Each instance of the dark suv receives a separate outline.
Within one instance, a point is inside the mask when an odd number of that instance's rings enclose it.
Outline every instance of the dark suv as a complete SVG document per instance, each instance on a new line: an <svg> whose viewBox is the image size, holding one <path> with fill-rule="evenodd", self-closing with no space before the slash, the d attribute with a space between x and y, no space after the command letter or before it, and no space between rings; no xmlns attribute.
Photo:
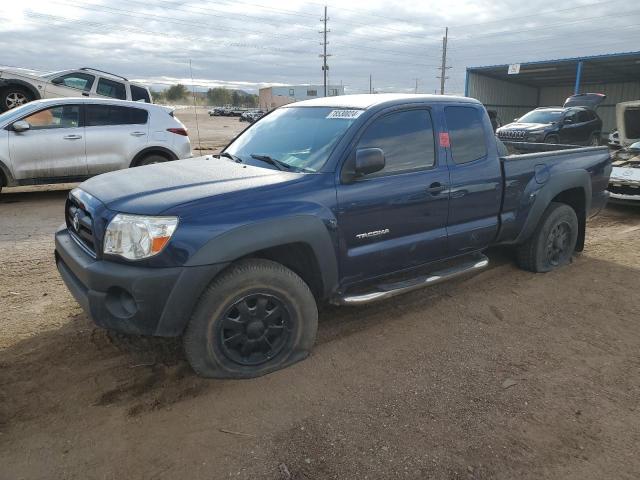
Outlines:
<svg viewBox="0 0 640 480"><path fill-rule="evenodd" d="M588 93L570 96L561 107L541 107L529 112L519 119L498 129L496 133L501 140L540 143L590 145L596 146L600 144L602 121L596 113L595 108L605 99L607 95Z"/></svg>

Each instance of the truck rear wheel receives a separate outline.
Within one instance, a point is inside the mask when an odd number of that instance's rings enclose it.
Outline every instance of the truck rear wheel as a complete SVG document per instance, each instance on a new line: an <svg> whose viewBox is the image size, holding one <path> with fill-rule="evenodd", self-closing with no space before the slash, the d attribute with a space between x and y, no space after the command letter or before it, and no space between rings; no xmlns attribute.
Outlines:
<svg viewBox="0 0 640 480"><path fill-rule="evenodd" d="M195 372L202 376L217 378L250 378L260 376L288 366L307 357L315 341L318 315L317 307L314 297L306 283L296 274L279 263L261 259L248 259L233 265L210 284L198 302L184 336L184 347L187 358Z"/></svg>
<svg viewBox="0 0 640 480"><path fill-rule="evenodd" d="M0 111L6 111L30 102L34 99L32 94L24 88L17 86L10 86L3 88L0 95Z"/></svg>
<svg viewBox="0 0 640 480"><path fill-rule="evenodd" d="M556 202L552 202L544 213L530 239L525 243L517 247L517 262L522 269L534 272L547 272L565 264L569 263L576 246L578 234L578 220L575 211L568 205Z"/></svg>

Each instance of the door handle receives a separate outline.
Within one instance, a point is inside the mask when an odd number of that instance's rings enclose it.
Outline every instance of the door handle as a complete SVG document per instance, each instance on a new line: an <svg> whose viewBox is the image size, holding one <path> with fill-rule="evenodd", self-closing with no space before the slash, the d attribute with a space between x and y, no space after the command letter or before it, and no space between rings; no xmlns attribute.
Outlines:
<svg viewBox="0 0 640 480"><path fill-rule="evenodd" d="M62 138L69 140L75 140L80 139L83 137L80 135L67 135Z"/></svg>
<svg viewBox="0 0 640 480"><path fill-rule="evenodd" d="M437 195L438 194L446 189L446 186L438 182L434 182L427 188L427 192L433 195Z"/></svg>
<svg viewBox="0 0 640 480"><path fill-rule="evenodd" d="M146 133L144 132L137 131L135 132L131 132L130 135L138 137L146 135Z"/></svg>

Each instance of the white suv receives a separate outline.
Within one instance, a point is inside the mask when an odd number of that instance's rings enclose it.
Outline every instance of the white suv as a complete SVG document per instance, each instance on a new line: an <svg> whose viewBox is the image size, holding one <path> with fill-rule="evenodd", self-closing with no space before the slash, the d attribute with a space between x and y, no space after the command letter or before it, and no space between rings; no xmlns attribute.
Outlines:
<svg viewBox="0 0 640 480"><path fill-rule="evenodd" d="M103 99L75 98L64 98L35 101L0 114L0 187L52 183L77 182L92 176L114 170L191 157L191 145L185 127L173 114L172 109L157 105L135 102Z"/></svg>
<svg viewBox="0 0 640 480"><path fill-rule="evenodd" d="M123 77L96 69L86 68L41 74L25 69L0 67L0 113L34 100L50 98L85 96L90 97L103 97L152 103L152 99L148 88L142 85L133 84Z"/></svg>

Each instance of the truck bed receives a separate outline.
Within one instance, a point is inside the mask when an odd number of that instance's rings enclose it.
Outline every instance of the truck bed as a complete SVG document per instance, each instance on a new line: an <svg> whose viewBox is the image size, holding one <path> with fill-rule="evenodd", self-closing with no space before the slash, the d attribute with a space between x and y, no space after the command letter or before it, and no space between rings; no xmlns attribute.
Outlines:
<svg viewBox="0 0 640 480"><path fill-rule="evenodd" d="M549 150L547 151L509 155L501 157L504 185L502 206L500 220L500 228L496 242L502 244L518 243L530 234L542 212L536 211L538 205L546 205L555 198L558 192L567 190L567 185L578 197L582 195L587 216L596 212L606 204L606 190L611 169L611 159L608 147L583 147L536 144L520 144L514 149L508 144L509 150ZM537 199L548 200L538 202Z"/></svg>

